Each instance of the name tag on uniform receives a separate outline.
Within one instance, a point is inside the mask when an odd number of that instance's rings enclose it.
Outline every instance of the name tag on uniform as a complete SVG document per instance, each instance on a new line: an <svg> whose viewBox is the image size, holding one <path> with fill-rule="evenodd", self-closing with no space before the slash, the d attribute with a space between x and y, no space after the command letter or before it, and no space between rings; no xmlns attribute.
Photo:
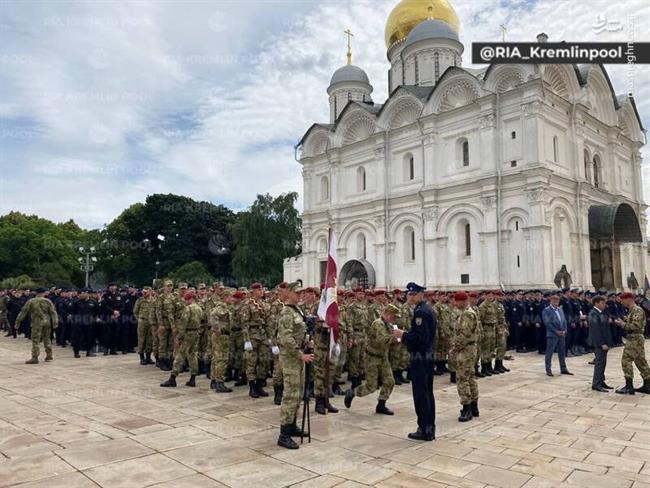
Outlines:
<svg viewBox="0 0 650 488"><path fill-rule="evenodd" d="M415 324L418 325L422 325L422 319L421 317L417 317L416 319L415 317Z"/></svg>

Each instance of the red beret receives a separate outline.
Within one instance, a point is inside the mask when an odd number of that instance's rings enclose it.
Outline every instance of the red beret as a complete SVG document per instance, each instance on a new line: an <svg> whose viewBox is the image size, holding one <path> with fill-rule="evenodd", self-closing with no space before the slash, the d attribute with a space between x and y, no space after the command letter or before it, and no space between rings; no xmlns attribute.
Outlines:
<svg viewBox="0 0 650 488"><path fill-rule="evenodd" d="M304 291L304 293L314 293L315 295L316 291L315 288L311 287L307 287Z"/></svg>
<svg viewBox="0 0 650 488"><path fill-rule="evenodd" d="M189 291L184 294L184 299L187 301L191 300L195 298L195 294L193 291Z"/></svg>
<svg viewBox="0 0 650 488"><path fill-rule="evenodd" d="M355 293L364 292L364 289L360 287L358 287L353 290Z"/></svg>
<svg viewBox="0 0 650 488"><path fill-rule="evenodd" d="M454 295L454 300L459 301L464 301L468 299L468 294L464 291L457 291Z"/></svg>
<svg viewBox="0 0 650 488"><path fill-rule="evenodd" d="M350 290L345 293L346 298L347 297L350 298L354 298L355 296L355 292L352 290Z"/></svg>
<svg viewBox="0 0 650 488"><path fill-rule="evenodd" d="M232 297L238 299L242 299L245 297L245 293L242 291L235 291L237 292L233 293Z"/></svg>
<svg viewBox="0 0 650 488"><path fill-rule="evenodd" d="M374 291L374 295L377 296L381 296L386 295L386 290L382 289L377 289Z"/></svg>
<svg viewBox="0 0 650 488"><path fill-rule="evenodd" d="M502 296L503 294L501 290L497 290L493 293L497 296Z"/></svg>
<svg viewBox="0 0 650 488"><path fill-rule="evenodd" d="M478 298L478 293L476 291L472 291L470 292L469 292L468 296L472 298Z"/></svg>
<svg viewBox="0 0 650 488"><path fill-rule="evenodd" d="M401 289L397 288L393 290L393 293L398 294L400 294L404 292Z"/></svg>
<svg viewBox="0 0 650 488"><path fill-rule="evenodd" d="M633 293L629 292L625 292L620 295L620 299L632 299L636 296Z"/></svg>
<svg viewBox="0 0 650 488"><path fill-rule="evenodd" d="M250 287L251 290L256 289L261 289L263 287L261 283L257 282L253 283L252 283Z"/></svg>
<svg viewBox="0 0 650 488"><path fill-rule="evenodd" d="M277 288L284 289L288 288L288 283L286 282L282 282L277 285Z"/></svg>
<svg viewBox="0 0 650 488"><path fill-rule="evenodd" d="M323 290L325 287L325 283L321 283L320 285L320 289Z"/></svg>

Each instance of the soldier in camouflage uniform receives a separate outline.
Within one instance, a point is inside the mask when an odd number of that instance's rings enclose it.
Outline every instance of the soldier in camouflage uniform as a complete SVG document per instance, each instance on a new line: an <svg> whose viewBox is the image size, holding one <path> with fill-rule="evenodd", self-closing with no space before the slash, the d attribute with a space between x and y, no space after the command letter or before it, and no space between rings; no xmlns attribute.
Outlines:
<svg viewBox="0 0 650 488"><path fill-rule="evenodd" d="M15 329L18 329L25 318L29 317L31 324L32 358L27 360L25 364L37 364L40 352L39 345L42 339L46 353L45 361L49 361L53 360L52 354L51 341L52 331L58 327L58 316L55 306L49 299L45 297L46 288L38 288L36 291L36 297L30 299L25 303L17 317L15 323Z"/></svg>
<svg viewBox="0 0 650 488"><path fill-rule="evenodd" d="M644 310L634 303L634 294L627 292L620 295L621 302L629 311L625 321L618 319L614 320L616 324L624 328L626 335L626 340L621 361L622 368L626 383L624 387L617 389L615 393L624 394L634 394L635 392L650 394L650 368L645 356L644 341L644 331L646 324L646 318ZM643 380L643 386L634 390L633 381L633 374L634 376L633 363L637 366Z"/></svg>
<svg viewBox="0 0 650 488"><path fill-rule="evenodd" d="M283 300L288 285L285 281L277 285L277 295L271 297L269 305L269 338L272 354L272 377L274 393L274 404L280 405L282 401L283 391L283 385L282 370L279 358L279 349L277 335L279 317L284 305Z"/></svg>
<svg viewBox="0 0 650 488"><path fill-rule="evenodd" d="M199 367L199 374L206 374L207 379L211 379L210 375L211 369L211 349L210 342L212 334L208 322L211 310L214 305L213 297L208 295L208 291L205 283L199 283L197 286L197 302L204 312L205 319L201 326L199 337L198 355Z"/></svg>
<svg viewBox="0 0 650 488"><path fill-rule="evenodd" d="M484 296L485 299L479 307L479 319L481 323L483 335L480 346L481 350L481 373L485 376L490 376L495 373L492 367L492 358L495 352L496 344L496 330L499 318L499 313L497 305L495 301L493 291L487 290Z"/></svg>
<svg viewBox="0 0 650 488"><path fill-rule="evenodd" d="M262 301L264 291L261 283L252 283L251 288L251 295L241 306L239 310L239 317L242 328L242 333L244 342L246 373L249 383L249 395L253 398L265 397L269 395L263 388L268 369L269 355L269 347L267 326L269 310L268 304Z"/></svg>
<svg viewBox="0 0 650 488"><path fill-rule="evenodd" d="M476 378L481 378L485 376L480 372L479 367L481 355L481 346L483 338L483 331L479 313L478 300L479 295L476 291L472 291L468 293L469 299L469 305L476 314L478 321L477 351L475 362L475 367L474 369Z"/></svg>
<svg viewBox="0 0 650 488"><path fill-rule="evenodd" d="M352 340L348 352L348 375L353 387L360 385L365 365L365 351L366 329L369 325L368 318L368 310L365 304L365 293L361 288L355 290L355 300L348 308L347 314L352 330Z"/></svg>
<svg viewBox="0 0 650 488"><path fill-rule="evenodd" d="M436 314L437 320L435 347L435 369L434 374L439 375L443 375L449 371L446 365L451 335L451 328L450 324L451 316L451 309L445 302L447 296L443 293L439 293L435 303L432 307Z"/></svg>
<svg viewBox="0 0 650 488"><path fill-rule="evenodd" d="M144 287L142 296L137 299L134 305L133 314L137 321L138 352L140 359L140 365L154 364L151 358L153 348L152 339L151 321L152 310L155 305L155 301L152 295L152 288L148 286Z"/></svg>
<svg viewBox="0 0 650 488"><path fill-rule="evenodd" d="M246 376L244 356L244 344L240 311L246 297L246 292L237 290L233 295L233 314L230 337L230 366L233 371L233 375L235 379L235 387L248 385ZM230 376L226 372L226 379Z"/></svg>
<svg viewBox="0 0 650 488"><path fill-rule="evenodd" d="M393 411L386 407L386 402L392 391L395 383L388 357L390 346L396 340L392 332L396 317L399 312L399 308L393 304L389 304L383 309L382 316L373 322L367 332L366 349L367 354L366 373L366 379L361 385L347 390L345 398L345 406L349 409L355 396L363 397L372 393L378 389L381 383L381 388L375 412L379 414L393 415Z"/></svg>
<svg viewBox="0 0 650 488"><path fill-rule="evenodd" d="M173 358L173 346L172 342L173 330L175 327L175 298L172 292L174 283L170 280L165 280L162 293L159 296L156 303L156 315L158 327L158 360L160 364L160 369L164 371L171 371L172 367L171 362Z"/></svg>
<svg viewBox="0 0 650 488"><path fill-rule="evenodd" d="M202 309L195 301L195 293L192 291L187 291L183 298L186 303L182 309L181 315L175 327L175 352L173 366L170 378L166 381L160 384L161 387L176 387L176 378L181 371L186 360L189 364L191 376L185 386L196 387L195 380L198 370L198 343L201 324L204 319L204 314Z"/></svg>
<svg viewBox="0 0 650 488"><path fill-rule="evenodd" d="M339 339L340 353L336 363L333 384L333 393L337 395L345 395L344 391L339 387L346 383L343 379L343 372L348 356L348 350L350 345L353 332L348 314L350 305L355 295L353 291L348 291L342 294L341 301L339 305Z"/></svg>
<svg viewBox="0 0 650 488"><path fill-rule="evenodd" d="M4 290L0 290L0 330L10 332L10 327L8 319L8 313L7 313L9 298L8 293Z"/></svg>
<svg viewBox="0 0 650 488"><path fill-rule="evenodd" d="M172 326L172 348L173 352L172 357L173 359L175 357L176 349L179 343L176 339L177 329L177 325L181 318L184 310L186 306L186 302L184 297L188 290L188 284L183 282L179 282L177 291L174 294L174 326Z"/></svg>
<svg viewBox="0 0 650 488"><path fill-rule="evenodd" d="M278 342L280 350L280 360L283 373L284 387L284 396L281 407L281 431L277 442L279 446L291 449L298 449L298 444L290 437L302 435L296 424L296 418L304 387L304 364L311 362L314 358L313 354L305 354L304 349L306 342L306 326L303 315L297 305L298 301L299 283L293 282L288 285L288 290L284 299L285 303L278 320Z"/></svg>
<svg viewBox="0 0 650 488"><path fill-rule="evenodd" d="M454 364L457 377L457 389L462 407L459 421L464 422L479 416L478 403L479 394L477 384L474 375L474 368L478 334L478 318L473 309L468 306L468 294L461 290L454 295L455 306L459 311L459 316L456 328L452 339L450 352L454 357Z"/></svg>
<svg viewBox="0 0 650 488"><path fill-rule="evenodd" d="M160 367L160 363L158 359L159 344L158 329L158 317L156 311L158 306L158 302L161 290L152 290L152 305L149 312L149 320L152 339L152 352L154 356L155 362L155 367Z"/></svg>
<svg viewBox="0 0 650 488"><path fill-rule="evenodd" d="M503 300L503 295L501 291L496 291L496 304L498 311L498 321L496 329L496 351L494 371L496 373L505 373L511 371L503 365L503 363L507 349L507 341L509 334L509 325L506 316L505 308L502 302Z"/></svg>
<svg viewBox="0 0 650 488"><path fill-rule="evenodd" d="M229 360L231 327L233 319L234 310L232 304L234 300L230 296L229 292L223 292L222 299L213 302L208 320L212 337L211 336L210 343L212 349L211 356L212 357L210 374L211 380L210 386L217 393L228 393L234 391L225 385L225 374L228 367Z"/></svg>
<svg viewBox="0 0 650 488"><path fill-rule="evenodd" d="M398 385L411 382L408 378L403 377L402 372L408 368L409 357L405 345L400 341L396 341L391 344L389 352L389 359L393 373L395 384ZM410 328L412 309L409 305L401 300L402 291L398 289L393 291L394 298L393 303L399 310L395 320L399 329L406 331Z"/></svg>

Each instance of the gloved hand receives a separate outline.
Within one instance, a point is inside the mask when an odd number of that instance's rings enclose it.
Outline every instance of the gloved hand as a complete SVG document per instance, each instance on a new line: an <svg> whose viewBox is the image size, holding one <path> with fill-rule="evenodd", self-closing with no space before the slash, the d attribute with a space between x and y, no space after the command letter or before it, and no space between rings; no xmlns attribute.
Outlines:
<svg viewBox="0 0 650 488"><path fill-rule="evenodd" d="M276 345L275 345L271 347L272 354L274 355L278 355L280 351L279 347Z"/></svg>
<svg viewBox="0 0 650 488"><path fill-rule="evenodd" d="M251 351L253 350L253 346L251 342L252 341L246 341L244 345L244 350L247 351Z"/></svg>

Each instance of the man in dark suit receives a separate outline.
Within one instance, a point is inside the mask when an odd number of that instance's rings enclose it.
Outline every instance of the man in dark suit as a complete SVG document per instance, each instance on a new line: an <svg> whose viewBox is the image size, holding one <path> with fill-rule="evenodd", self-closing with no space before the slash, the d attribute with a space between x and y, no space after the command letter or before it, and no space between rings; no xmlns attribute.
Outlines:
<svg viewBox="0 0 650 488"><path fill-rule="evenodd" d="M547 344L545 356L545 367L547 376L553 376L551 369L551 360L553 354L557 348L561 374L572 375L567 368L565 360L565 340L567 333L567 321L563 311L560 307L560 297L554 294L550 299L550 305L543 310L542 316L542 320L546 330L546 334Z"/></svg>
<svg viewBox="0 0 650 488"><path fill-rule="evenodd" d="M594 370L592 384L592 389L601 392L606 392L612 388L605 383L605 372L608 350L613 345L613 341L609 321L609 317L606 311L607 304L606 299L602 296L598 296L593 299L593 307L588 316L590 342L594 349L595 357L594 364Z"/></svg>
<svg viewBox="0 0 650 488"><path fill-rule="evenodd" d="M431 441L435 439L435 402L433 392L433 379L434 363L433 356L436 327L436 314L426 301L424 295L425 287L410 282L407 286L409 304L415 305L410 331L406 332L399 329L394 329L393 334L404 343L410 356L409 375L411 382L418 427L417 431L407 434L409 438L416 440Z"/></svg>

